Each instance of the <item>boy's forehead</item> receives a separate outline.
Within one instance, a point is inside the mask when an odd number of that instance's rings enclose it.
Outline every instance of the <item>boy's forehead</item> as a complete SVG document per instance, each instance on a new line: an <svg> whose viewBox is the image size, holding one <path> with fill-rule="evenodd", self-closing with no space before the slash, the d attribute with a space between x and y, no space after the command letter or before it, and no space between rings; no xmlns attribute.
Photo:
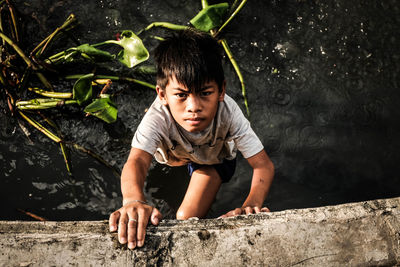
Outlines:
<svg viewBox="0 0 400 267"><path fill-rule="evenodd" d="M178 81L174 75L168 78L168 82L166 86L166 88L183 90L188 91L193 91L187 87L188 86ZM200 90L201 90L206 87L213 83L217 84L216 83L214 80L208 81L206 80L199 89Z"/></svg>
<svg viewBox="0 0 400 267"><path fill-rule="evenodd" d="M188 90L187 86L179 82L178 81L174 75L168 78L168 82L166 86L167 87L174 88L178 88Z"/></svg>

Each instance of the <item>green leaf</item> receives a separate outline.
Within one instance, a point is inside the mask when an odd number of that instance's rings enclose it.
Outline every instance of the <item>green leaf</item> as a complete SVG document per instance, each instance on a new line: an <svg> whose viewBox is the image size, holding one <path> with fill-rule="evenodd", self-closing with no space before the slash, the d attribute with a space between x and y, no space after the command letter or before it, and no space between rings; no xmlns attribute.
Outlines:
<svg viewBox="0 0 400 267"><path fill-rule="evenodd" d="M94 75L93 73L82 76L75 83L73 89L73 99L76 99L78 104L81 105L87 101L92 98L92 82Z"/></svg>
<svg viewBox="0 0 400 267"><path fill-rule="evenodd" d="M208 31L220 26L224 21L224 17L226 14L229 7L228 3L224 2L225 3L214 4L216 5L211 5L201 10L190 22L196 29L203 31L208 32Z"/></svg>
<svg viewBox="0 0 400 267"><path fill-rule="evenodd" d="M116 57L120 60L119 61L128 67L131 68L142 62L147 60L149 57L149 53L143 44L142 40L130 30L126 30L121 33L122 40L121 38L119 41L111 40L107 41L107 43L112 43L120 45L123 48Z"/></svg>
<svg viewBox="0 0 400 267"><path fill-rule="evenodd" d="M91 45L87 44L83 44L77 47L76 46L76 50L80 52L81 54L85 54L92 58L96 60L107 61L111 60L114 58L112 54L106 51L101 50L96 48Z"/></svg>
<svg viewBox="0 0 400 267"><path fill-rule="evenodd" d="M109 95L104 94L100 96L102 97L95 100L84 109L85 112L97 117L108 123L112 123L116 121L118 111L115 103L111 100Z"/></svg>

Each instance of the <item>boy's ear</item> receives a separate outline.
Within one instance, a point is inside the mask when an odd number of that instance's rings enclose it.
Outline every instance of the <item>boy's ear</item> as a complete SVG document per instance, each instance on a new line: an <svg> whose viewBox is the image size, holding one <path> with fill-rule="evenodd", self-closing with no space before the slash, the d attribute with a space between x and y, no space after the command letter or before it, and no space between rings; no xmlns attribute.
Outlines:
<svg viewBox="0 0 400 267"><path fill-rule="evenodd" d="M156 90L157 94L161 101L163 105L167 106L166 94L165 90L161 88L161 87L157 85L156 88Z"/></svg>
<svg viewBox="0 0 400 267"><path fill-rule="evenodd" d="M224 83L223 81L222 87L219 93L219 96L218 100L219 102L223 102L226 90L226 82L224 79Z"/></svg>

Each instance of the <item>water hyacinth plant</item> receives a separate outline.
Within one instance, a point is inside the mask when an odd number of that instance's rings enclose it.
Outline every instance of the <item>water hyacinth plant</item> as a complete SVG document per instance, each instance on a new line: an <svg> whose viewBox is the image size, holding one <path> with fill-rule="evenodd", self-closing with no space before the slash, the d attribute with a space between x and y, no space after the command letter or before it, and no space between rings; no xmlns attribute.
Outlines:
<svg viewBox="0 0 400 267"><path fill-rule="evenodd" d="M20 117L55 142L60 144L62 154L66 163L68 172L72 172L65 142L57 125L46 116L43 111L70 105L81 108L84 113L98 118L109 124L117 121L118 111L117 105L113 101L113 94L106 93L113 82L123 81L135 83L148 88L155 89L153 84L130 77L123 77L93 73L66 75L65 79L75 81L70 92L55 92L52 85L45 76L47 70L62 71L62 66L70 64L88 64L92 65L117 62L129 68L139 69L141 64L149 59L149 53L139 36L155 27L160 27L171 30L182 30L191 27L209 33L218 39L234 68L240 81L246 109L249 115L249 112L244 82L237 63L234 58L225 39L221 38L223 30L226 26L245 4L246 0L241 1L235 0L231 7L227 2L208 6L207 0L201 0L202 8L199 13L190 20L191 26L173 24L168 22L154 22L136 33L130 30L121 31L118 40L108 40L93 44L87 43L65 49L50 56L44 56L51 46L67 32L73 30L78 21L72 13L62 25L41 42L29 53L19 47L20 34L16 22L16 13L10 0L5 0L0 2L9 15L0 17L0 37L3 41L1 45L2 50L0 79L11 113ZM74 143L72 147L86 152L107 165L107 164L100 156ZM37 76L43 87L31 86L31 74ZM33 92L38 97L30 99L21 99L21 92ZM118 54L109 53L110 47L119 48ZM25 68L21 66L21 61L16 59L15 52L25 64ZM34 118L39 117L40 121Z"/></svg>

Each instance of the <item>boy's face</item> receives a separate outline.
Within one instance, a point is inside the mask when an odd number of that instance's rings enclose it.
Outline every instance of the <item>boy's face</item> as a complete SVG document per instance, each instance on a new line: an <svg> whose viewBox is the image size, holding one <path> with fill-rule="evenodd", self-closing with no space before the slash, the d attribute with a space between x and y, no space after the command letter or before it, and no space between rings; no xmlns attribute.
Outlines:
<svg viewBox="0 0 400 267"><path fill-rule="evenodd" d="M224 101L225 89L225 83L224 83L220 92L216 81L207 82L201 89L196 92L191 92L183 85L176 81L175 77L171 77L164 91L158 85L156 89L158 95L162 101L163 105L167 106L176 122L188 132L198 132L204 130L209 126L216 114L218 107L218 103Z"/></svg>

